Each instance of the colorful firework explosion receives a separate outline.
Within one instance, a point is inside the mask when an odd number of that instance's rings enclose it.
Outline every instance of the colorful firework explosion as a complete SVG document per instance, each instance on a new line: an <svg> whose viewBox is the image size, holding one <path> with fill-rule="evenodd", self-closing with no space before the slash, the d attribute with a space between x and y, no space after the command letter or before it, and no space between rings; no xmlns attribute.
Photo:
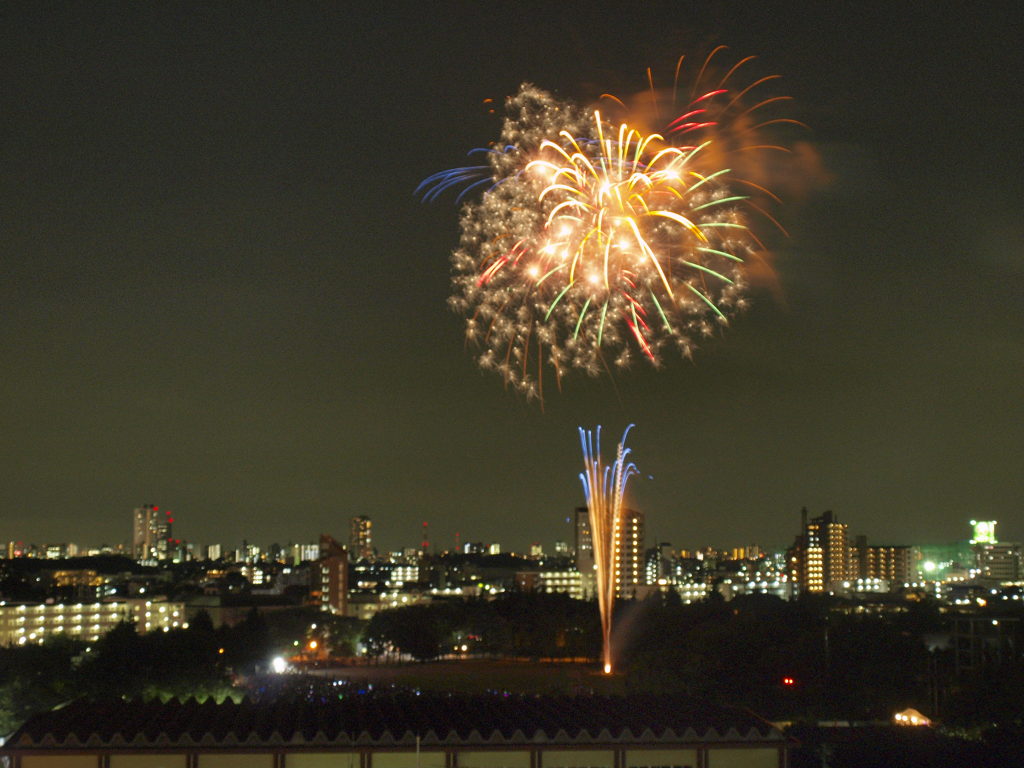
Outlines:
<svg viewBox="0 0 1024 768"><path fill-rule="evenodd" d="M460 245L453 253L452 308L467 315L466 338L480 349L478 360L483 368L496 370L506 382L531 397L542 394L545 367L552 369L558 381L572 368L594 375L644 359L657 367L668 347L689 358L700 338L709 336L745 305L747 264L765 251L754 225L774 221L765 208L778 200L766 187L763 153L786 149L763 138L767 128L797 121L761 114L787 97L771 96L747 106L749 97L775 76L764 77L736 91L727 86L750 57L736 64L708 90L694 90L684 110L674 110L662 133L645 133L633 125L643 119L640 111L611 96L603 97L610 109L625 113L620 121L610 122L598 111L563 102L528 84L508 100L501 141L484 152L489 163L439 173L427 179L418 189L429 200L454 187L464 188L459 199L475 188L486 186L478 201L463 205ZM696 83L703 81L715 50L705 61ZM659 111L652 82L649 110Z"/></svg>

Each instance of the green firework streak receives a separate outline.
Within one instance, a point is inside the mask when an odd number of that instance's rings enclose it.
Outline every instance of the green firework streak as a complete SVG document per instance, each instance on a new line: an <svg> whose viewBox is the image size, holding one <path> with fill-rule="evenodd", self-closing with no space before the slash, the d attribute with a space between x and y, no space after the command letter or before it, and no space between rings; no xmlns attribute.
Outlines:
<svg viewBox="0 0 1024 768"><path fill-rule="evenodd" d="M697 289L688 283L685 285L695 294L699 297L723 320L727 320L726 316L722 313L718 307L706 296Z"/></svg>
<svg viewBox="0 0 1024 768"><path fill-rule="evenodd" d="M682 261L686 265L704 272L714 276L731 285L734 284L732 280L725 276L711 269L699 264L686 261Z"/></svg>
<svg viewBox="0 0 1024 768"><path fill-rule="evenodd" d="M749 199L749 196L733 196L714 200L693 208L694 211L702 210L714 206L732 202L745 200Z"/></svg>
<svg viewBox="0 0 1024 768"><path fill-rule="evenodd" d="M603 306L601 314L599 329L597 340L597 347L601 345L602 338L608 304L606 300Z"/></svg>
<svg viewBox="0 0 1024 768"><path fill-rule="evenodd" d="M590 303L592 299L589 296L583 307L579 316L573 335L573 339L577 339L580 329L581 325Z"/></svg>
<svg viewBox="0 0 1024 768"><path fill-rule="evenodd" d="M556 296L549 308L545 316L545 322L549 319L550 315L555 307L572 285L572 283L570 283Z"/></svg>
<svg viewBox="0 0 1024 768"><path fill-rule="evenodd" d="M651 290L650 295L660 315L667 330L671 333L675 332L668 319L661 305L653 291Z"/></svg>
<svg viewBox="0 0 1024 768"><path fill-rule="evenodd" d="M727 258L740 263L743 263L743 259L730 253L714 249L703 247L699 247L696 249L704 253L708 253Z"/></svg>

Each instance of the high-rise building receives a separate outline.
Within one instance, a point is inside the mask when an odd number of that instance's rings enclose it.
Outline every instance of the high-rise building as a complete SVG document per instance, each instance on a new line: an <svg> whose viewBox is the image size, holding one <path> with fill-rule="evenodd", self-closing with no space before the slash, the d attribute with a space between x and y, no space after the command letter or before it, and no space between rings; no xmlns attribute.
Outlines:
<svg viewBox="0 0 1024 768"><path fill-rule="evenodd" d="M644 546L645 536L644 514L636 510L624 509L613 534L612 577L616 586L616 596L621 597L633 597L637 587L646 584ZM576 566L583 578L582 591L589 596L595 587L595 564L593 543L588 508L579 506L575 511L575 554Z"/></svg>
<svg viewBox="0 0 1024 768"><path fill-rule="evenodd" d="M661 542L654 548L647 550L645 557L645 580L647 584L665 584L672 583L674 576L673 568L675 557L670 542Z"/></svg>
<svg viewBox="0 0 1024 768"><path fill-rule="evenodd" d="M583 574L591 574L595 566L593 547L589 516L589 511L587 507L577 507L574 511L574 539L576 568Z"/></svg>
<svg viewBox="0 0 1024 768"><path fill-rule="evenodd" d="M729 559L736 560L756 560L762 557L764 552L761 546L756 544L752 544L745 546L732 548L729 553Z"/></svg>
<svg viewBox="0 0 1024 768"><path fill-rule="evenodd" d="M912 562L910 546L898 545L868 545L866 536L857 536L853 552L851 577L863 580L872 579L880 579L888 582L892 585L900 585L912 581Z"/></svg>
<svg viewBox="0 0 1024 768"><path fill-rule="evenodd" d="M978 545L978 563L981 576L998 581L1016 581L1020 578L1021 570L1021 547L1019 543L1003 542Z"/></svg>
<svg viewBox="0 0 1024 768"><path fill-rule="evenodd" d="M1019 543L999 542L996 536L997 520L976 521L971 519L972 533L970 543L974 556L977 573L985 578L1001 581L1015 581L1020 578L1021 568L1021 547Z"/></svg>
<svg viewBox="0 0 1024 768"><path fill-rule="evenodd" d="M356 516L351 519L349 542L349 556L353 561L373 559L374 553L372 545L372 520L367 516Z"/></svg>
<svg viewBox="0 0 1024 768"><path fill-rule="evenodd" d="M136 560L168 560L172 547L172 527L173 519L169 511L161 511L157 505L144 505L133 510L132 519L132 558Z"/></svg>
<svg viewBox="0 0 1024 768"><path fill-rule="evenodd" d="M315 561L319 558L320 550L318 543L312 543L308 544L294 544L290 545L289 556L292 565L298 565L303 562L308 562Z"/></svg>
<svg viewBox="0 0 1024 768"><path fill-rule="evenodd" d="M790 577L802 592L820 593L828 591L832 583L847 580L855 576L852 566L852 554L848 539L847 525L839 522L831 510L808 520L806 507L802 511L801 531L788 554Z"/></svg>
<svg viewBox="0 0 1024 768"><path fill-rule="evenodd" d="M315 571L319 578L318 589L321 610L340 615L347 615L348 592L348 551L328 534L321 534L319 545L319 557Z"/></svg>
<svg viewBox="0 0 1024 768"><path fill-rule="evenodd" d="M616 586L616 596L628 598L635 596L637 587L645 584L645 522L643 512L631 509L623 509L614 533L614 582Z"/></svg>

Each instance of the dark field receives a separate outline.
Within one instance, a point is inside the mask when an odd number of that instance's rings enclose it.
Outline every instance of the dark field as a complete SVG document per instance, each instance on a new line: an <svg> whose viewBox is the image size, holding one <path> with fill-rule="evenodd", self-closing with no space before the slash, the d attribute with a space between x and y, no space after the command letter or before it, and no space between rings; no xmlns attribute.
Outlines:
<svg viewBox="0 0 1024 768"><path fill-rule="evenodd" d="M600 673L595 664L568 662L549 663L524 661L467 659L436 662L350 666L310 671L315 676L352 682L379 685L392 685L429 690L469 693L496 691L519 693L574 694L581 693L621 694L626 692L625 678L618 675L607 676Z"/></svg>

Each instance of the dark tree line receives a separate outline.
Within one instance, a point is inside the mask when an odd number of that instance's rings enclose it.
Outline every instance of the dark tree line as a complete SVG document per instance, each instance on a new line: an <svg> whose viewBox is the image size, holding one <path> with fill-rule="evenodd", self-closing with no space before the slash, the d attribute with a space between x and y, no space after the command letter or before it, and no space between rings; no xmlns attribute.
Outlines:
<svg viewBox="0 0 1024 768"><path fill-rule="evenodd" d="M677 690L704 700L746 705L767 716L859 720L888 720L896 711L912 706L926 709L929 698L929 656L920 627L912 628L921 617L904 615L850 615L828 610L825 604L810 600L788 602L770 596L758 595L737 598L730 602L711 600L688 607L654 600L632 607L639 615L633 622L634 631L621 642L630 685L639 690ZM940 621L936 612L924 624L930 627Z"/></svg>
<svg viewBox="0 0 1024 768"><path fill-rule="evenodd" d="M568 595L512 592L491 600L454 601L404 607L376 614L365 629L364 642L370 655L379 658L391 657L396 653L405 654L422 661L438 658L458 651L464 644L473 655L539 659L595 658L599 649L599 626L593 604L571 599Z"/></svg>
<svg viewBox="0 0 1024 768"><path fill-rule="evenodd" d="M697 700L745 706L765 716L782 719L889 721L896 712L912 706L956 725L973 726L996 722L1024 723L1024 661L1005 659L1000 665L954 674L952 649L930 650L926 638L948 632L948 621L936 604L908 602L887 613L858 613L856 606L820 598L786 601L767 595L741 596L727 603L716 595L703 602L686 606L672 593L642 601L617 602L612 645L628 691L685 693ZM601 645L596 605L559 595L508 593L492 601L458 601L412 606L379 613L368 624L363 639L371 656L387 661L399 654L419 660L438 659L466 646L472 655L530 659L585 659L596 663Z"/></svg>

